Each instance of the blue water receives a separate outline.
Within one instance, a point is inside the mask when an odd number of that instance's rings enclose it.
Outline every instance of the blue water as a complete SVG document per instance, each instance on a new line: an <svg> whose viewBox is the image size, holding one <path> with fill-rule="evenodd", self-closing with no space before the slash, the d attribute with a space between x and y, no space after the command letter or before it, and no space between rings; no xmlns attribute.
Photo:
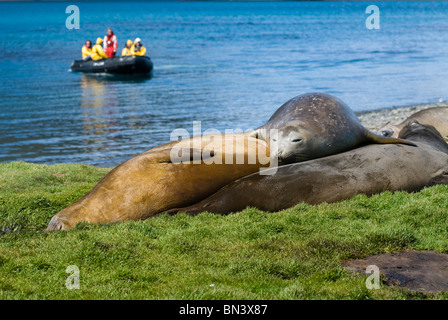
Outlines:
<svg viewBox="0 0 448 320"><path fill-rule="evenodd" d="M448 99L448 2L282 2L254 3L246 2L103 2L51 3L0 3L0 162L19 160L41 163L83 163L104 166L116 165L140 152L169 141L171 130L182 127L192 131L192 121L202 121L202 129L250 129L263 124L282 103L299 94L318 91L336 95L357 111L430 102ZM86 76L68 71L72 60L80 58L82 46L85 40L104 36L107 27L112 27L118 36L120 51L126 39L142 38L155 65L153 78L134 80ZM368 30L365 26L365 8L374 3L381 9L380 30ZM65 7L75 3L81 10L80 30L67 30Z"/></svg>

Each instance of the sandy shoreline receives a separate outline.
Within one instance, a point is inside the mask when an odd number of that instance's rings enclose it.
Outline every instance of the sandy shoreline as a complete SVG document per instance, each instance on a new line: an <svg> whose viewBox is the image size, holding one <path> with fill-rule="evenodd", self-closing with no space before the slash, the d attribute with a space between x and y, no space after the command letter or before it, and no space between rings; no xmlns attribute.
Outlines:
<svg viewBox="0 0 448 320"><path fill-rule="evenodd" d="M442 102L427 104L421 104L409 106L387 108L360 112L356 112L356 114L363 125L367 128L371 130L379 129L388 123L394 124L398 124L414 113L421 110L433 107L448 107L448 101L442 101Z"/></svg>

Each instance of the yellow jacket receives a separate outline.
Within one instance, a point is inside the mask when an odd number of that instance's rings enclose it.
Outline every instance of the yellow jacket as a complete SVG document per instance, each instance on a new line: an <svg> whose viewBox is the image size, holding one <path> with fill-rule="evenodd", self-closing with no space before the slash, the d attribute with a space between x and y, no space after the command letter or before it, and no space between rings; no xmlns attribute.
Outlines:
<svg viewBox="0 0 448 320"><path fill-rule="evenodd" d="M131 49L131 54L133 55L144 56L146 52L146 48L142 45L140 48L140 51L135 51L135 46L132 46Z"/></svg>
<svg viewBox="0 0 448 320"><path fill-rule="evenodd" d="M122 56L128 56L133 55L132 51L134 47L132 45L130 49L129 49L126 47L125 46L122 50Z"/></svg>
<svg viewBox="0 0 448 320"><path fill-rule="evenodd" d="M84 45L82 48L82 59L85 59L88 55L89 57L92 53L92 48L88 48Z"/></svg>
<svg viewBox="0 0 448 320"><path fill-rule="evenodd" d="M101 45L99 44L95 44L92 49L92 54L91 56L93 60L107 59L108 57L106 53L104 51Z"/></svg>

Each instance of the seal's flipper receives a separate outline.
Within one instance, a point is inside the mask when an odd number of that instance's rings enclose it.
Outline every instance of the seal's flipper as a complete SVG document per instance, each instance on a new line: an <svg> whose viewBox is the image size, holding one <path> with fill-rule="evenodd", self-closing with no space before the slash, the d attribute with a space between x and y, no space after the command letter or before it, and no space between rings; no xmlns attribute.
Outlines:
<svg viewBox="0 0 448 320"><path fill-rule="evenodd" d="M381 136L368 131L367 134L367 141L374 143L381 144L404 144L416 147L418 146L414 143L410 141L404 139L387 137Z"/></svg>
<svg viewBox="0 0 448 320"><path fill-rule="evenodd" d="M175 215L176 214L183 213L193 216L199 215L198 214L207 212L207 210L205 209L199 208L201 207L197 208L193 205L189 207L179 208L170 209L160 213L160 215L163 214Z"/></svg>
<svg viewBox="0 0 448 320"><path fill-rule="evenodd" d="M160 152L156 155L158 163L184 163L186 164L191 163L194 161L201 161L212 158L216 155L215 151L204 148L203 150L195 148L182 148L173 149L167 149Z"/></svg>
<svg viewBox="0 0 448 320"><path fill-rule="evenodd" d="M268 142L270 141L270 130L262 127L259 128L254 130L247 133L246 135L250 137L258 139L263 141Z"/></svg>

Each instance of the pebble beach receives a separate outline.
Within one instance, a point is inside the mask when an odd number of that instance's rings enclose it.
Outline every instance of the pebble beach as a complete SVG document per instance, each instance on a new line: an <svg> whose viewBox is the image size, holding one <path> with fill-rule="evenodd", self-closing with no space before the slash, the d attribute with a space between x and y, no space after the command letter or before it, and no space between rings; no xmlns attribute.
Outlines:
<svg viewBox="0 0 448 320"><path fill-rule="evenodd" d="M402 107L396 107L380 109L368 111L359 112L355 112L361 122L364 126L370 130L376 130L384 126L389 123L395 125L400 123L410 116L418 111L434 107L448 107L448 101L441 101L437 103L425 104L420 104Z"/></svg>

